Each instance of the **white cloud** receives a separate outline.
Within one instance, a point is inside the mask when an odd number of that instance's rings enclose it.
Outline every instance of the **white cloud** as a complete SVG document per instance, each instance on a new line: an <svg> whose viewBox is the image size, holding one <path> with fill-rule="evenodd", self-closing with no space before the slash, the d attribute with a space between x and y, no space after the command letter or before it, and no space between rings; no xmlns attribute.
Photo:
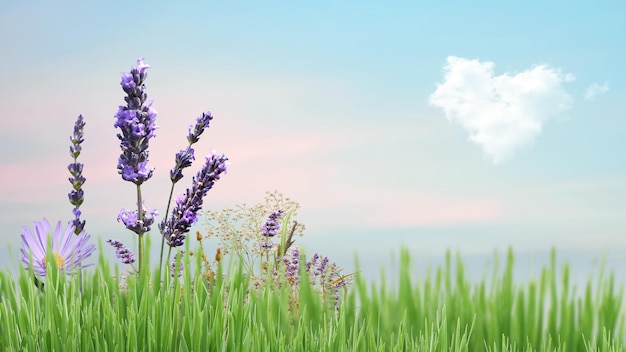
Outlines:
<svg viewBox="0 0 626 352"><path fill-rule="evenodd" d="M604 84L592 83L587 89L584 98L589 101L593 101L598 96L606 93L609 89L609 85L606 81Z"/></svg>
<svg viewBox="0 0 626 352"><path fill-rule="evenodd" d="M522 147L531 143L541 132L542 124L551 117L557 115L571 106L571 98L563 88L561 83L575 80L571 74L562 74L560 70L540 65L513 75L507 73L497 76L493 74L494 63L449 56L445 68L444 82L437 85L437 89L429 96L429 104L443 109L447 119L462 126L469 133L469 140L480 145L484 151L496 164L510 158Z"/></svg>

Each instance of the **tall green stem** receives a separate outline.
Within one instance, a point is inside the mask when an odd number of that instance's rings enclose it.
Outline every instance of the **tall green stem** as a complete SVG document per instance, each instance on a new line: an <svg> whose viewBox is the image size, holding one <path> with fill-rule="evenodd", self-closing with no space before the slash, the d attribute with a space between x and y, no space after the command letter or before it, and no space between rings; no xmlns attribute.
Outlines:
<svg viewBox="0 0 626 352"><path fill-rule="evenodd" d="M174 187L175 183L173 181L171 186L170 193L168 198L166 211L164 215L164 221L167 221L167 217L169 213L170 206L172 197L173 195ZM164 249L165 237L162 233L162 241L161 246L160 257L159 268L163 268L163 255ZM169 258L169 252L168 254L168 260Z"/></svg>
<svg viewBox="0 0 626 352"><path fill-rule="evenodd" d="M143 263L144 259L144 255L143 236L144 234L141 230L138 235L139 237L139 241L138 248L139 260L138 269L141 276L142 271L142 267L144 267ZM138 223L143 228L144 213L142 203L142 198L140 185L137 185L137 190L138 212Z"/></svg>

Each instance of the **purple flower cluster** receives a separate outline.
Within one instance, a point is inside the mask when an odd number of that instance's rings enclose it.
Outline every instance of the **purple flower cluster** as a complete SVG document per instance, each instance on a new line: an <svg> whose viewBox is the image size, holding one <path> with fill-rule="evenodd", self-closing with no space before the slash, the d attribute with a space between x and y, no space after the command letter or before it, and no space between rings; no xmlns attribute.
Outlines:
<svg viewBox="0 0 626 352"><path fill-rule="evenodd" d="M190 147L199 140L200 136L209 125L209 123L213 118L210 112L205 112L196 119L196 125L189 125L189 132L187 138L189 144L186 148L179 151L175 157L175 166L170 172L170 178L173 184L183 178L182 170L187 167L190 167L195 158L194 155L194 149Z"/></svg>
<svg viewBox="0 0 626 352"><path fill-rule="evenodd" d="M135 262L134 253L131 251L120 242L118 241L110 239L106 241L114 247L116 248L116 257L120 259L121 259L122 263L127 264L131 264Z"/></svg>
<svg viewBox="0 0 626 352"><path fill-rule="evenodd" d="M194 159L195 161L194 150L191 146L187 146L186 148L181 150L176 154L175 159L175 166L170 171L170 178L173 184L177 182L184 177L183 176L182 170L187 167L191 166Z"/></svg>
<svg viewBox="0 0 626 352"><path fill-rule="evenodd" d="M310 261L307 261L306 266L307 272L311 273L312 268L312 275L310 276L312 284L315 285L317 278L320 277L322 284L325 280L326 270L329 260L327 256L323 258L317 253L315 253Z"/></svg>
<svg viewBox="0 0 626 352"><path fill-rule="evenodd" d="M341 279L337 281L333 288L334 292L334 304L335 310L339 310L340 298L340 289L345 286L345 279L341 278Z"/></svg>
<svg viewBox="0 0 626 352"><path fill-rule="evenodd" d="M178 273L178 277L182 276L183 271L184 267L182 256L184 252L182 251L181 251L175 255L171 263L170 264L170 275L173 279L176 275L176 273ZM178 268L176 268L176 263L177 259L179 263Z"/></svg>
<svg viewBox="0 0 626 352"><path fill-rule="evenodd" d="M271 213L265 223L260 227L262 236L263 236L267 239L259 245L263 248L269 249L273 247L272 237L276 236L277 231L280 230L280 224L277 220L283 215L284 211L282 210L278 210Z"/></svg>
<svg viewBox="0 0 626 352"><path fill-rule="evenodd" d="M311 260L307 261L306 266L306 270L309 275L312 285L316 285L318 281L323 291L334 293L334 303L335 309L339 309L340 297L340 289L347 285L347 278L351 275L339 276L339 270L334 262L330 266L328 257L321 257L319 254L315 253Z"/></svg>
<svg viewBox="0 0 626 352"><path fill-rule="evenodd" d="M187 189L186 193L178 197L175 202L176 204L169 219L165 220L158 225L165 239L170 247L177 247L183 245L186 233L189 232L190 227L198 220L198 211L202 209L203 198L212 187L215 181L219 179L221 174L226 172L227 159L223 154L219 155L212 151L206 158L206 162L202 168L193 179L191 189Z"/></svg>
<svg viewBox="0 0 626 352"><path fill-rule="evenodd" d="M156 124L156 111L151 107L152 103L146 103L147 95L144 82L147 77L147 69L151 67L144 63L142 58L137 60L137 65L132 67L130 73L125 72L121 74L122 79L121 84L123 91L127 94L125 98L126 106L120 106L115 116L116 120L113 127L120 128L121 132L117 135L121 142L120 145L122 152L118 160L118 172L124 180L140 185L152 176L154 170L148 168L148 148L149 140L155 136Z"/></svg>
<svg viewBox="0 0 626 352"><path fill-rule="evenodd" d="M298 285L300 282L300 255L299 251L296 247L290 248L289 255L283 256L283 261L285 265L285 274L288 281L291 285Z"/></svg>
<svg viewBox="0 0 626 352"><path fill-rule="evenodd" d="M132 210L121 209L117 219L118 222L122 222L126 228L138 234L142 234L150 231L151 226L154 222L154 218L159 214L155 209L149 209L144 206L143 209L143 217L142 221L139 221L138 216L138 211L136 210L130 211Z"/></svg>
<svg viewBox="0 0 626 352"><path fill-rule="evenodd" d="M196 124L192 126L190 124L187 139L190 145L191 145L199 141L199 137L205 129L209 127L209 124L213 117L210 111L206 111L200 116L196 119Z"/></svg>
<svg viewBox="0 0 626 352"><path fill-rule="evenodd" d="M83 164L77 162L77 159L80 154L82 149L81 144L84 140L83 136L85 123L82 115L79 115L75 123L73 135L69 137L71 142L70 149L70 154L74 161L68 165L68 169L72 177L68 179L72 185L72 189L68 196L70 202L74 207L73 212L75 219L71 221L74 226L76 236L83 231L86 222L80 220L81 212L79 208L82 204L84 200L84 193L82 186L86 180L82 174L83 168Z"/></svg>

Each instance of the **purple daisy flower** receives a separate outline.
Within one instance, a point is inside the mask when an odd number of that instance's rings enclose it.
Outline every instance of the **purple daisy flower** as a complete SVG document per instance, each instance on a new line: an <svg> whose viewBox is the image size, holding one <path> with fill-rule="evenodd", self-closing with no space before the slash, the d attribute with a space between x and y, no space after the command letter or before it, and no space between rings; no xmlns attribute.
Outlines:
<svg viewBox="0 0 626 352"><path fill-rule="evenodd" d="M71 221L64 231L60 220L52 233L49 222L45 218L41 221L33 221L34 233L28 227L23 227L21 236L23 244L21 251L23 255L22 261L25 265L27 269L32 266L35 273L41 276L46 276L47 241L50 235L52 244L52 254L55 259L56 265L58 269L63 271L67 274L71 274L83 268L94 264L83 265L82 262L92 254L95 249L95 245L87 243L91 236L84 231L80 232L76 237L74 233L75 229L74 225Z"/></svg>

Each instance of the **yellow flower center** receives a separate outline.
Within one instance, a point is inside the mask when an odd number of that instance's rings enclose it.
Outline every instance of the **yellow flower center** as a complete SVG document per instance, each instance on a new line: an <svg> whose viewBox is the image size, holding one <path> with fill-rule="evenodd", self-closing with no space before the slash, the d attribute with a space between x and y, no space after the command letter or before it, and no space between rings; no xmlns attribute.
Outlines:
<svg viewBox="0 0 626 352"><path fill-rule="evenodd" d="M64 267L65 261L63 257L57 253L53 253L53 256L55 260L57 268L59 269L63 269ZM42 261L43 267L46 268L46 259L48 259L44 257Z"/></svg>

